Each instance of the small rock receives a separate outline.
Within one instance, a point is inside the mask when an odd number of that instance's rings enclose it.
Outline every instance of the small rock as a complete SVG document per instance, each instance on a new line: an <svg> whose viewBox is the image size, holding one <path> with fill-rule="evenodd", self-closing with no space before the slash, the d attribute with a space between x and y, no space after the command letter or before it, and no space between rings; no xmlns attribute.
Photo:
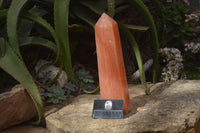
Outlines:
<svg viewBox="0 0 200 133"><path fill-rule="evenodd" d="M57 78L58 85L62 88L63 88L65 84L68 80L68 79L67 75L65 71L62 71L58 79Z"/></svg>
<svg viewBox="0 0 200 133"><path fill-rule="evenodd" d="M58 73L60 68L53 65L49 65L43 68L42 69L38 74L38 77L37 77L40 82L43 83L50 81L54 79ZM61 74L60 75L57 80L57 84L62 88L64 87L65 83L67 83L68 79L66 72L62 70ZM40 68L44 65L51 62L44 60L40 59L37 63L35 67L35 71L38 72Z"/></svg>
<svg viewBox="0 0 200 133"><path fill-rule="evenodd" d="M0 130L7 128L14 125L19 124L23 122L27 121L34 117L37 113L35 106L31 98L28 94L25 89L22 85L15 85L17 86L13 87L11 91L0 94Z"/></svg>

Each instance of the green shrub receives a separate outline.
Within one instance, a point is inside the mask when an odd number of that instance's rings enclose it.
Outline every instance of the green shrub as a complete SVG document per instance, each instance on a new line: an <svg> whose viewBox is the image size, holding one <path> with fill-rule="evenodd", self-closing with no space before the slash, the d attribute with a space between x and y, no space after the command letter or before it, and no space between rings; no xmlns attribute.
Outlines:
<svg viewBox="0 0 200 133"><path fill-rule="evenodd" d="M190 14L189 13L189 12L186 7L185 7L183 3L182 4L173 6L169 4L165 5L165 9L164 11L166 19L166 36L164 44L165 47L174 47L180 49L182 52L184 49L184 44L190 40L194 34L194 28L191 21L186 21L186 15Z"/></svg>
<svg viewBox="0 0 200 133"><path fill-rule="evenodd" d="M46 102L47 103L52 104L50 103L54 104L58 104L64 101L64 99L65 101L67 97L65 95L65 91L61 88L59 86L53 85L51 87L47 87L47 90L45 90L41 88L41 94L42 100Z"/></svg>
<svg viewBox="0 0 200 133"><path fill-rule="evenodd" d="M96 89L96 86L94 84L94 78L91 74L90 76L90 72L88 70L82 69L80 69L75 72L75 76L79 83L81 88L83 88L83 89L88 91L92 91Z"/></svg>

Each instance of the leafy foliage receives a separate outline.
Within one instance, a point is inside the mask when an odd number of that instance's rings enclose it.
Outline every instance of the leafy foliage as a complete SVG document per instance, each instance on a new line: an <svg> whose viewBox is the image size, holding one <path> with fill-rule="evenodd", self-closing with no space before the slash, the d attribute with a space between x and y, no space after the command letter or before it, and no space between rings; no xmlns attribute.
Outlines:
<svg viewBox="0 0 200 133"><path fill-rule="evenodd" d="M73 92L79 91L79 87L78 87L71 82L70 81L65 84L65 88L66 88Z"/></svg>
<svg viewBox="0 0 200 133"><path fill-rule="evenodd" d="M95 87L94 82L93 76L90 75L90 72L84 69L80 69L76 71L75 74L76 77L79 83L81 88L83 88L87 91L92 91L96 89L96 85Z"/></svg>
<svg viewBox="0 0 200 133"><path fill-rule="evenodd" d="M52 103L53 104L58 104L65 100L66 100L67 97L65 95L65 91L61 88L58 86L52 85L54 86L48 87L47 88L46 92L45 90L41 88L41 96L43 101L45 101L50 104Z"/></svg>
<svg viewBox="0 0 200 133"><path fill-rule="evenodd" d="M172 7L172 5L165 5L165 8L164 13L166 17L166 41L164 42L165 46L171 47L175 47L181 49L179 50L183 50L184 46L183 44L187 42L193 35L194 31L194 27L191 24L191 22L186 22L186 14L188 14L189 13L185 6L182 4L178 5L174 6L176 7Z"/></svg>
<svg viewBox="0 0 200 133"><path fill-rule="evenodd" d="M90 83L94 83L93 76L90 75L90 72L84 69L80 69L76 71L75 74L79 82L81 82L85 84Z"/></svg>
<svg viewBox="0 0 200 133"><path fill-rule="evenodd" d="M199 63L200 57L199 59L200 55L200 38L195 38L197 39L193 42L187 43L185 45L185 49L183 53L183 58L184 68L182 74L184 78L191 79L200 79L200 73L199 75L200 69L200 61Z"/></svg>
<svg viewBox="0 0 200 133"><path fill-rule="evenodd" d="M166 1L162 1L163 11L163 12L165 16L165 26L166 31L164 41L162 47L177 48L180 50L183 58L183 67L181 75L181 78L188 79L199 79L199 68L198 68L200 65L199 61L199 57L198 46L196 45L191 45L189 49L188 50L185 46L190 44L191 43L195 44L199 41L197 37L194 29L195 23L199 18L196 16L197 20L195 18L191 19L186 18L189 16L191 16L195 14L190 14L183 1L179 1L179 4L175 5L170 3L166 3ZM197 50L197 53L193 53L191 49ZM175 61L174 59L170 59L171 61ZM175 57L178 57L177 53Z"/></svg>

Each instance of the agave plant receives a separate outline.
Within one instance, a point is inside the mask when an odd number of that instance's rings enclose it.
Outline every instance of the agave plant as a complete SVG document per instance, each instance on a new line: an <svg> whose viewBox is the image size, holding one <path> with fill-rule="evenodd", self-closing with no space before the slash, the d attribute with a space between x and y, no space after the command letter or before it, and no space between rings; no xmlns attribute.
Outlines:
<svg viewBox="0 0 200 133"><path fill-rule="evenodd" d="M36 3L40 1L18 0L19 1L12 0L11 3L6 3L9 1L1 1L0 6L10 4L10 8L0 10L0 18L2 23L5 21L7 24L6 33L2 31L2 35L0 39L0 67L11 75L22 84L23 84L32 98L34 102L38 112L39 120L34 124L39 124L43 117L43 107L41 97L37 86L34 80L27 69L24 63L23 58L20 51L20 46L30 45L34 44L44 46L54 51L57 57L55 62L63 64L66 71L70 80L76 83L72 69L71 58L69 47L68 32L68 25L69 1L61 0L54 0L54 22L55 28L52 27L50 23L49 23L44 19L39 14L32 9L38 4ZM24 20L28 20L28 24L32 24L30 22L30 21L41 25L47 30L54 40L54 41L43 38L36 36L30 36L31 29L29 25L29 31L25 36L24 32L23 35L19 34L20 30L19 28L23 21Z"/></svg>
<svg viewBox="0 0 200 133"><path fill-rule="evenodd" d="M1 16L1 18L7 18L7 22L8 42L3 38L1 36L0 41L0 54L1 52L0 61L0 67L11 75L17 80L24 85L34 102L35 103L39 118L35 123L35 124L39 124L43 117L43 107L42 102L38 88L29 72L24 64L22 57L20 53L18 41L17 32L17 23L19 19L20 12L28 0L21 0L17 1L12 1L12 2L9 9L7 10L3 10L0 12Z"/></svg>
<svg viewBox="0 0 200 133"><path fill-rule="evenodd" d="M23 58L20 51L20 47L28 45L39 45L44 46L50 49L55 52L56 58L56 62L63 64L69 78L72 82L76 84L76 83L72 69L71 56L70 52L68 31L71 26L73 22L69 24L69 18L81 20L80 26L84 22L93 29L95 24L95 23L99 17L103 12L107 12L111 17L114 17L115 13L119 12L131 5L133 5L145 19L149 27L151 35L154 48L154 69L153 80L155 83L157 74L158 56L158 39L155 25L151 15L147 8L141 0L99 0L95 1L91 0L74 0L70 2L70 0L46 0L42 1L38 0L33 1L29 0L0 0L0 26L3 27L2 25L7 25L6 30L1 29L0 40L0 67L11 75L22 84L23 84L32 98L36 106L38 113L39 118L37 124L42 120L43 116L42 102L38 88L29 72L26 67L24 63ZM146 86L145 75L143 69L142 61L139 49L134 37L130 34L129 29L136 30L144 30L148 28L122 24L119 24L120 28L127 36L135 52L141 75L141 80L147 94L149 94L149 91ZM37 36L32 36L31 30L35 23L40 25L47 30L52 39L50 39ZM47 20L41 17L41 12L45 13L44 10L33 10L39 6L50 9L53 17L51 20ZM26 32L20 32L19 27L26 27L24 23L28 23L28 27Z"/></svg>

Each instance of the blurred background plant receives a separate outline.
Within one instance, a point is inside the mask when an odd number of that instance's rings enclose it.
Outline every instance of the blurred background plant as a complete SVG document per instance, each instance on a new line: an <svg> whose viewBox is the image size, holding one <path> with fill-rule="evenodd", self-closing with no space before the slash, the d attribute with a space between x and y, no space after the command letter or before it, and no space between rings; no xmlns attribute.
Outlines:
<svg viewBox="0 0 200 133"><path fill-rule="evenodd" d="M188 16L191 16L188 10L184 5L184 3L180 3L179 5L175 5L175 7L174 7L168 3L168 4L165 5L165 12L164 10L166 17L166 38L164 44L163 42L163 47L175 47L181 50L181 52L184 48L184 44L194 36L194 27L192 24L197 20L193 19L189 19Z"/></svg>
<svg viewBox="0 0 200 133"><path fill-rule="evenodd" d="M199 63L200 57L199 59L200 55L200 38L198 38L193 42L185 43L185 48L183 56L184 59L183 64L184 62L183 76L188 79L200 79L200 61Z"/></svg>
<svg viewBox="0 0 200 133"><path fill-rule="evenodd" d="M190 1L186 1L183 0L176 2L170 2L162 1L163 10L166 17L165 20L166 25L165 26L166 31L165 33L165 37L163 42L161 45L161 55L163 60L161 64L161 67L163 67L162 76L163 80L166 81L177 80L181 78L184 79L198 79L200 78L199 73L199 58L198 60L199 54L199 29L198 31L199 23L199 11L193 12L189 11L188 9L188 5L190 5ZM174 69L175 72L171 73L171 69L173 69L172 64L175 66ZM166 76L169 77L167 76L173 77L173 78L166 78ZM176 54L172 52L176 49ZM173 61L173 63L169 62ZM175 78L174 77L174 75L176 75Z"/></svg>

